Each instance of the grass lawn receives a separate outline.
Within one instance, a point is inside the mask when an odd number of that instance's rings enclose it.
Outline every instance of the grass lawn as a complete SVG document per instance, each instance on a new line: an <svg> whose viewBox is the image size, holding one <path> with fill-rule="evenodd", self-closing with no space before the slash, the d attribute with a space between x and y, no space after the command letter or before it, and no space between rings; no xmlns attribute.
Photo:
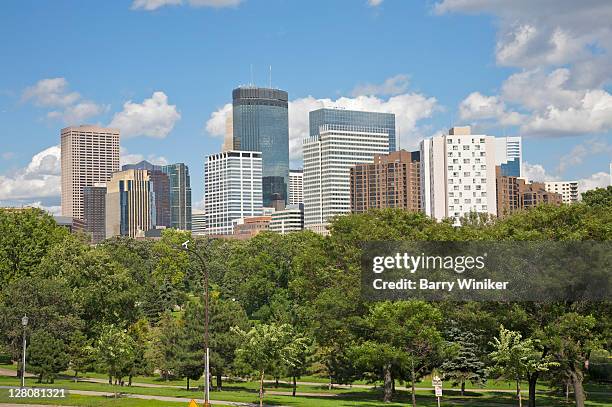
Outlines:
<svg viewBox="0 0 612 407"><path fill-rule="evenodd" d="M97 397L93 396L69 395L65 398L59 399L19 399L9 398L7 390L0 390L0 403L23 404L29 404L31 403L49 405L75 406L88 407L151 407L184 406L186 403L178 402L174 402L151 400L144 400L124 398Z"/></svg>

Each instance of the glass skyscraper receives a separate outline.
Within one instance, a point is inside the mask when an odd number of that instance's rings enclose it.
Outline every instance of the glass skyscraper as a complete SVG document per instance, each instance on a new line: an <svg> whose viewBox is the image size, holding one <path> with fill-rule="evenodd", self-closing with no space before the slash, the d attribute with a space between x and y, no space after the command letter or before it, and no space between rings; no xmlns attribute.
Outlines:
<svg viewBox="0 0 612 407"><path fill-rule="evenodd" d="M277 89L250 87L240 87L233 90L233 142L234 150L251 151L261 152L263 165L262 178L263 203L264 207L272 207L272 201L282 200L287 204L289 176L289 141L288 118L288 93Z"/></svg>
<svg viewBox="0 0 612 407"><path fill-rule="evenodd" d="M170 219L172 228L183 230L191 230L192 224L192 203L190 182L189 169L184 163L178 163L162 166L162 171L169 176L170 192Z"/></svg>
<svg viewBox="0 0 612 407"><path fill-rule="evenodd" d="M325 108L310 112L309 119L310 137L318 136L321 125L333 126L350 126L356 129L362 127L364 130L371 131L375 130L389 134L389 152L396 151L396 141L395 114L391 113L385 113Z"/></svg>

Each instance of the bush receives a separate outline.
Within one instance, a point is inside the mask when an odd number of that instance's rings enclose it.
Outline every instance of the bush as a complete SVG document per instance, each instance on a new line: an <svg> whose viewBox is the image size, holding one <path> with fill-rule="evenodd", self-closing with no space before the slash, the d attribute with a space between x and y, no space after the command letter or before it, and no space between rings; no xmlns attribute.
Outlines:
<svg viewBox="0 0 612 407"><path fill-rule="evenodd" d="M12 364L12 360L11 355L4 353L0 353L0 364Z"/></svg>

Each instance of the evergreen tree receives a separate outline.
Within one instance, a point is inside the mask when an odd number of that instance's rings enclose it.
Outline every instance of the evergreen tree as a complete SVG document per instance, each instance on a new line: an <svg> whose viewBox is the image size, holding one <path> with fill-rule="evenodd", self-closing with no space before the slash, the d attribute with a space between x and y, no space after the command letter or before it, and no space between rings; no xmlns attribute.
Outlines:
<svg viewBox="0 0 612 407"><path fill-rule="evenodd" d="M445 378L451 380L454 385L461 385L461 395L465 395L465 384L467 380L474 384L482 384L485 380L485 364L481 359L481 355L477 343L477 337L471 332L467 331L463 331L456 327L452 327L449 331L448 336L449 341L456 347L456 353L442 364L440 369L443 373Z"/></svg>
<svg viewBox="0 0 612 407"><path fill-rule="evenodd" d="M67 347L61 339L54 338L50 333L38 330L32 334L28 351L29 356L28 361L28 369L33 373L39 376L38 381L40 384L44 378L49 383L53 383L58 373L64 370L68 367L69 358L67 352Z"/></svg>

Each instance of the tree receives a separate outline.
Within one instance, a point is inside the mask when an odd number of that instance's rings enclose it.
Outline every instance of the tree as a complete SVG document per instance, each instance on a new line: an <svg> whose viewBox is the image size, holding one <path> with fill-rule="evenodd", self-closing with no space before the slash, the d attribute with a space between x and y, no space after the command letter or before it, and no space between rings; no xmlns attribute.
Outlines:
<svg viewBox="0 0 612 407"><path fill-rule="evenodd" d="M260 324L246 332L237 327L231 330L236 333L241 340L241 345L236 351L236 356L239 361L249 367L258 374L259 380L259 391L260 407L263 406L264 386L264 378L267 371L279 362L287 366L294 366L299 363L299 356L306 344L305 338L295 335L290 325L286 324L279 325L275 324Z"/></svg>
<svg viewBox="0 0 612 407"><path fill-rule="evenodd" d="M483 383L485 379L485 365L480 356L480 352L477 343L476 335L469 331L463 331L456 327L450 329L448 336L451 343L456 346L456 352L452 357L448 359L440 366L440 370L444 373L445 378L452 380L454 386L458 384L461 386L461 395L464 396L465 392L465 384L467 380L475 384Z"/></svg>
<svg viewBox="0 0 612 407"><path fill-rule="evenodd" d="M612 207L612 186L609 186L605 188L599 188L587 191L582 194L582 202L587 205L593 207Z"/></svg>
<svg viewBox="0 0 612 407"><path fill-rule="evenodd" d="M535 372L547 371L551 367L559 365L551 361L549 356L543 356L542 352L537 349L538 342L531 339L522 339L522 335L518 332L506 329L500 325L499 337L494 338L493 342L490 343L494 350L489 355L493 364L489 370L489 374L516 381L516 389L519 407L522 407L522 400L520 383L521 379L526 378L530 373Z"/></svg>
<svg viewBox="0 0 612 407"><path fill-rule="evenodd" d="M95 354L90 340L80 331L75 331L70 337L67 350L69 359L69 366L74 372L74 377L76 382L79 373L84 373L91 370L95 360Z"/></svg>
<svg viewBox="0 0 612 407"><path fill-rule="evenodd" d="M391 402L394 391L394 381L406 371L412 384L412 403L416 407L415 382L432 367L442 350L443 340L438 328L442 318L440 311L430 304L422 301L401 301L393 302L387 301L377 303L372 306L369 313L364 318L363 342L353 348L356 365L360 366L374 378L384 381L384 402Z"/></svg>
<svg viewBox="0 0 612 407"><path fill-rule="evenodd" d="M590 315L581 315L575 312L571 312L561 316L547 327L546 332L549 339L549 343L557 363L570 379L574 390L575 403L577 407L584 407L585 403L585 398L583 386L584 374L584 369L592 350L598 348L597 338L593 331L596 321L594 317Z"/></svg>
<svg viewBox="0 0 612 407"><path fill-rule="evenodd" d="M162 316L158 324L152 331L152 339L151 346L147 355L148 360L150 360L154 367L159 370L163 379L168 380L173 375L178 374L179 370L181 355L180 343L182 332L179 321L173 317L170 312L166 312Z"/></svg>
<svg viewBox="0 0 612 407"><path fill-rule="evenodd" d="M114 326L110 325L103 328L102 333L97 343L96 352L97 350L97 360L101 367L107 372L109 380L109 384L113 384L113 378L115 384L119 384L123 385L123 377L128 375L133 366L135 357L135 344L133 339L124 331Z"/></svg>
<svg viewBox="0 0 612 407"><path fill-rule="evenodd" d="M44 378L49 383L53 383L58 373L64 370L68 367L69 358L67 352L67 347L61 339L55 338L48 332L38 330L33 333L30 339L30 345L28 349L29 358L28 359L28 367L31 372L39 376L38 381L40 384Z"/></svg>

